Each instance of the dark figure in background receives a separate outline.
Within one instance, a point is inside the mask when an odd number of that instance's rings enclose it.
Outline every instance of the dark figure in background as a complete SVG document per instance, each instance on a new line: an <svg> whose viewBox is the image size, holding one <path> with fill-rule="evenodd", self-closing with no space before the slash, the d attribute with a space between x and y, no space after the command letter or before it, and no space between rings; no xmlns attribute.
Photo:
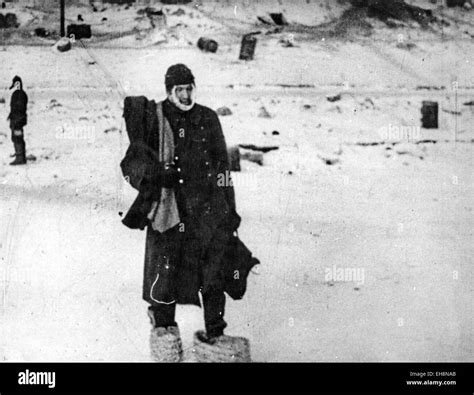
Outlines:
<svg viewBox="0 0 474 395"><path fill-rule="evenodd" d="M27 95L23 89L22 81L19 76L14 76L10 89L15 89L11 97L10 108L10 113L7 119L10 121L10 126L15 152L15 160L9 164L11 165L19 165L26 164L26 152L23 129L27 122L27 107L28 99Z"/></svg>

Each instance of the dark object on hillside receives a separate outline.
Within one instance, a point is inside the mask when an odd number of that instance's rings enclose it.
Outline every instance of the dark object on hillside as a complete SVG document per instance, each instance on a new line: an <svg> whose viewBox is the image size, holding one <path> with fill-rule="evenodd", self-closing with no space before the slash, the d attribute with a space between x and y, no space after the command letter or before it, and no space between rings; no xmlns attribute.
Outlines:
<svg viewBox="0 0 474 395"><path fill-rule="evenodd" d="M265 153L269 152L273 150L277 150L280 148L277 146L258 146L251 144L239 144L239 147L255 151L259 151Z"/></svg>
<svg viewBox="0 0 474 395"><path fill-rule="evenodd" d="M321 155L318 155L318 156L325 164L330 166L333 165L340 163L340 159L335 157L329 157Z"/></svg>
<svg viewBox="0 0 474 395"><path fill-rule="evenodd" d="M91 38L92 34L91 33L91 26L88 24L73 24L67 26L67 37L71 37L72 34L75 40L76 39Z"/></svg>
<svg viewBox="0 0 474 395"><path fill-rule="evenodd" d="M431 22L435 19L431 10L428 10L407 4L404 0L393 0L389 1L383 0L352 0L351 2L353 6L358 8L367 7L368 9L368 16L377 18L383 21L387 21L390 18L403 21L414 20L424 26Z"/></svg>
<svg viewBox="0 0 474 395"><path fill-rule="evenodd" d="M109 20L105 17L104 17L100 20L103 22Z"/></svg>
<svg viewBox="0 0 474 395"><path fill-rule="evenodd" d="M474 106L474 101L470 101L470 102L463 103L463 105L470 106Z"/></svg>
<svg viewBox="0 0 474 395"><path fill-rule="evenodd" d="M421 123L422 121L422 127L428 129L438 129L438 103L433 101L423 101L421 110L422 116Z"/></svg>
<svg viewBox="0 0 474 395"><path fill-rule="evenodd" d="M64 37L62 37L55 45L58 51L61 52L65 52L70 50L72 46L71 47L71 42L68 38ZM49 108L52 109L52 108L61 106L61 104L60 104L55 101L53 103L53 99Z"/></svg>
<svg viewBox="0 0 474 395"><path fill-rule="evenodd" d="M232 115L232 111L227 107L224 106L217 109L216 112L219 116L225 116Z"/></svg>
<svg viewBox="0 0 474 395"><path fill-rule="evenodd" d="M410 50L416 47L417 46L413 43L405 42L399 42L401 43L397 43L396 47L400 49Z"/></svg>
<svg viewBox="0 0 474 395"><path fill-rule="evenodd" d="M259 112L258 117L265 118L272 118L271 114L268 111L264 106L261 106Z"/></svg>
<svg viewBox="0 0 474 395"><path fill-rule="evenodd" d="M160 8L159 10L152 7L147 7L142 11L148 16L163 16L164 14L162 10Z"/></svg>
<svg viewBox="0 0 474 395"><path fill-rule="evenodd" d="M16 14L12 13L7 13L5 16L5 28L15 28L19 27L19 23L18 23Z"/></svg>
<svg viewBox="0 0 474 395"><path fill-rule="evenodd" d="M5 98L1 97L0 98L0 104L5 104L6 100L5 102Z"/></svg>
<svg viewBox="0 0 474 395"><path fill-rule="evenodd" d="M248 35L244 35L242 39L240 52L239 59L241 60L250 61L248 60L253 60L257 41L257 39L254 35L250 34L246 34Z"/></svg>
<svg viewBox="0 0 474 395"><path fill-rule="evenodd" d="M282 13L271 13L269 14L274 23L280 26L288 25L288 22Z"/></svg>
<svg viewBox="0 0 474 395"><path fill-rule="evenodd" d="M2 9L5 9L6 5L5 2L2 2Z"/></svg>
<svg viewBox="0 0 474 395"><path fill-rule="evenodd" d="M228 148L228 154L230 169L230 171L241 171L240 160L240 154L239 147L237 146L232 146Z"/></svg>
<svg viewBox="0 0 474 395"><path fill-rule="evenodd" d="M466 1L467 0L447 0L446 3L447 7L455 7L457 6L462 7Z"/></svg>
<svg viewBox="0 0 474 395"><path fill-rule="evenodd" d="M79 22L84 22L84 20L81 14L78 14L77 19Z"/></svg>
<svg viewBox="0 0 474 395"><path fill-rule="evenodd" d="M327 96L327 100L330 102L335 102L341 100L341 94L338 94L334 96Z"/></svg>
<svg viewBox="0 0 474 395"><path fill-rule="evenodd" d="M176 16L181 16L186 14L186 13L182 8L178 8L177 10L171 13L171 15Z"/></svg>
<svg viewBox="0 0 474 395"><path fill-rule="evenodd" d="M442 111L449 114L458 116L463 114L462 113L461 111L458 111L446 109L443 108Z"/></svg>
<svg viewBox="0 0 474 395"><path fill-rule="evenodd" d="M113 132L117 132L121 133L120 129L119 129L116 127L111 127L104 130L104 132L105 134Z"/></svg>
<svg viewBox="0 0 474 395"><path fill-rule="evenodd" d="M257 16L257 19L261 22L267 25L273 25L273 23L272 19L269 18L265 16Z"/></svg>
<svg viewBox="0 0 474 395"><path fill-rule="evenodd" d="M433 86L423 85L419 85L414 89L419 90L437 90L437 91L441 90L445 90L447 88L443 86Z"/></svg>
<svg viewBox="0 0 474 395"><path fill-rule="evenodd" d="M166 27L166 16L162 9L156 9L152 7L145 7L144 12L148 18L152 27L152 28L156 28L163 29Z"/></svg>
<svg viewBox="0 0 474 395"><path fill-rule="evenodd" d="M49 31L42 27L36 27L34 31L36 36L41 37L47 37L51 35L51 33Z"/></svg>
<svg viewBox="0 0 474 395"><path fill-rule="evenodd" d="M295 47L294 40L295 39L291 36L287 37L282 37L278 42L282 44L282 46L287 48L290 47Z"/></svg>
<svg viewBox="0 0 474 395"><path fill-rule="evenodd" d="M280 133L278 131L274 130L273 132L272 130L272 135L280 135Z"/></svg>
<svg viewBox="0 0 474 395"><path fill-rule="evenodd" d="M218 47L218 43L214 40L208 38L202 37L198 39L197 45L199 49L205 52L209 52L214 53L217 51Z"/></svg>
<svg viewBox="0 0 474 395"><path fill-rule="evenodd" d="M170 5L183 4L187 4L191 2L193 0L161 0L162 5L163 4Z"/></svg>

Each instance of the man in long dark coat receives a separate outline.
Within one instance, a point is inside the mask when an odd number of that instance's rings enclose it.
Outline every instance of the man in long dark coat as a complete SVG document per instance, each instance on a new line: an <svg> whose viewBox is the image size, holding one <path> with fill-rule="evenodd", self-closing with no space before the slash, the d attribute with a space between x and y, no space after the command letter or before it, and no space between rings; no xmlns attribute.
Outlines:
<svg viewBox="0 0 474 395"><path fill-rule="evenodd" d="M7 119L10 121L11 137L15 151L15 160L9 164L12 165L19 165L26 164L26 152L23 127L27 124L27 107L28 99L27 95L23 89L22 81L19 76L15 76L10 89L15 89L11 97L10 108L10 113Z"/></svg>
<svg viewBox="0 0 474 395"><path fill-rule="evenodd" d="M167 183L171 183L179 215L179 223L163 232L152 226L147 227L143 297L150 304L149 314L155 329L152 333L152 353L157 361L167 359L159 354L173 353L169 347L160 349L166 336L179 336L175 319L176 304L192 304L200 306L199 293L201 291L206 332L199 332L199 340L212 345L221 336L227 324L224 320L225 303L223 269L223 256L230 237L239 225L240 217L236 214L234 191L231 184L224 185L217 183L218 177L230 173L226 144L217 114L212 110L194 102L195 84L193 73L183 63L169 67L165 77L167 97L161 104L162 112L172 130L174 146L174 157L167 167L169 174ZM152 136L147 145L158 153L160 149L158 139Z"/></svg>

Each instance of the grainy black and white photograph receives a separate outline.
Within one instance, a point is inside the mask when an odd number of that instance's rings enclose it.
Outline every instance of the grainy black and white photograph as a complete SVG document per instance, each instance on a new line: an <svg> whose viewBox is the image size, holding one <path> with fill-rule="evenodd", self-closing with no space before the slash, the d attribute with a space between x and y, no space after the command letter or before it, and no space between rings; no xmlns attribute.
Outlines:
<svg viewBox="0 0 474 395"><path fill-rule="evenodd" d="M173 363L330 362L472 362L474 358L473 198L474 96L474 3L469 0L0 0L0 312L0 362L169 362ZM25 372L18 384L50 384L54 379ZM449 386L449 372L438 379Z"/></svg>

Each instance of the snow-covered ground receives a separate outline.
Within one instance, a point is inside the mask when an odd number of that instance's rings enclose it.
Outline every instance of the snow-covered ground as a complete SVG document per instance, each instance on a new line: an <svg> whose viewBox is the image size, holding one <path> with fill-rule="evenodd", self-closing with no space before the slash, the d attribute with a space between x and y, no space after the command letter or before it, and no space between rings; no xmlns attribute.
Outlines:
<svg viewBox="0 0 474 395"><path fill-rule="evenodd" d="M129 143L121 116L123 96L143 94L158 99L164 96L164 72L171 63L185 62L196 75L199 102L214 108L229 106L233 115L220 117L228 144L276 145L280 149L265 154L263 167L244 160L242 172L234 174L239 214L244 218L239 235L261 261L257 274L250 274L247 296L241 302L227 301L228 334L249 337L254 361L468 361L474 358L473 295L473 175L474 107L463 104L474 99L473 40L443 38L432 32L380 29L376 39L366 38L310 40L307 34L293 33L295 47L283 47L279 41L290 33L259 35L255 61L238 62L238 32L252 28L246 20L265 9L236 8L211 2L201 8L184 7L188 23L191 11L214 23L223 43L216 54L204 54L193 46L174 41L144 48L120 48L118 43L74 45L72 51L60 54L45 46L4 46L0 53L0 97L7 99L0 107L0 211L2 294L0 329L0 357L7 361L149 361L149 324L141 294L145 233L123 227L119 213L126 211L136 194L122 179L118 165ZM10 80L16 73L23 78L30 101L26 131L27 153L37 157L22 168L7 166L13 151L7 121ZM309 15L307 5L296 8L283 1L290 22L305 24L323 23L342 14L344 4ZM193 331L203 327L202 310L180 305L177 315L186 347L190 348ZM439 130L419 129L422 100L439 101ZM416 46L410 49L401 48L399 36ZM272 118L258 117L261 107L265 107ZM329 102L325 97L341 93L340 101ZM454 19L464 17L447 11ZM331 273L345 277L329 279ZM184 34L197 34L189 27Z"/></svg>

